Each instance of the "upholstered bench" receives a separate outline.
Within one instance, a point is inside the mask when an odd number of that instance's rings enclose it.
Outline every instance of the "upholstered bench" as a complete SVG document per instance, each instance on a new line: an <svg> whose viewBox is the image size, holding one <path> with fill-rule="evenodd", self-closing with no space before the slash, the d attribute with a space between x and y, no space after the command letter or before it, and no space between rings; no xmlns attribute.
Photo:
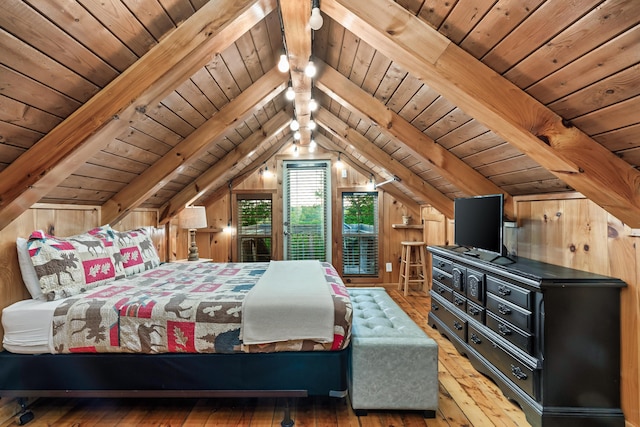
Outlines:
<svg viewBox="0 0 640 427"><path fill-rule="evenodd" d="M348 380L351 405L358 415L364 415L369 409L416 410L424 411L425 417L434 417L438 404L438 352L437 343L426 335L422 329L395 303L383 288L348 288L352 300L353 316L351 356Z"/></svg>

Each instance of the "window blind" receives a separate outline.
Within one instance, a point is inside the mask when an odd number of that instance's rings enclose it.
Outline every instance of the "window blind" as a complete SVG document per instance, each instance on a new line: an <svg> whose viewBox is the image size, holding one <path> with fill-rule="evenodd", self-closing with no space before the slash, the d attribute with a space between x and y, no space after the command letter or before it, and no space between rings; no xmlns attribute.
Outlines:
<svg viewBox="0 0 640 427"><path fill-rule="evenodd" d="M327 225L327 198L328 190L327 169L327 163L307 162L305 163L287 163L285 169L288 190L286 194L286 207L288 211L288 216L285 226L287 234L287 260L319 260L323 261L327 259L326 240L328 232Z"/></svg>
<svg viewBox="0 0 640 427"><path fill-rule="evenodd" d="M379 240L378 217L378 192L344 192L342 196L343 222L343 257L343 275L377 276L379 264Z"/></svg>

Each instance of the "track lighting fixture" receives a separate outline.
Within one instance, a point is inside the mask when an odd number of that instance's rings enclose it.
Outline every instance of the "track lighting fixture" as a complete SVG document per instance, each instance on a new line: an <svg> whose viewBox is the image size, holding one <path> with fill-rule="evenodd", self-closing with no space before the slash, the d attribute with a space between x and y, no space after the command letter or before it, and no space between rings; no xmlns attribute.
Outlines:
<svg viewBox="0 0 640 427"><path fill-rule="evenodd" d="M309 22L311 29L315 31L320 29L323 24L323 20L322 16L320 12L319 4L319 0L312 0L312 7L311 16Z"/></svg>

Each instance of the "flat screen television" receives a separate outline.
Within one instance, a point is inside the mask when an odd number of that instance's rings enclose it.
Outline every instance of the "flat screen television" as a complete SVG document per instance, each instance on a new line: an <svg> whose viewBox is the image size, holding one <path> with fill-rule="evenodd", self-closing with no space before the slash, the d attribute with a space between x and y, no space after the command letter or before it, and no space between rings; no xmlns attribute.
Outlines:
<svg viewBox="0 0 640 427"><path fill-rule="evenodd" d="M474 250L488 251L501 256L505 256L503 249L503 207L504 199L502 194L497 194L454 199L454 239L456 245L470 250L469 255L478 254Z"/></svg>

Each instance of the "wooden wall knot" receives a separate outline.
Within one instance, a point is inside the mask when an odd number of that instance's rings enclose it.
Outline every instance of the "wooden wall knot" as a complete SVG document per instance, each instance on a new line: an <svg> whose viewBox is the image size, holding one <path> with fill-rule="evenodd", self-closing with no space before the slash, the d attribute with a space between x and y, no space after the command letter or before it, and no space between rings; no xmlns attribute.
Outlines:
<svg viewBox="0 0 640 427"><path fill-rule="evenodd" d="M576 251L576 246L573 244L572 243L569 247L569 250L573 253L577 252Z"/></svg>
<svg viewBox="0 0 640 427"><path fill-rule="evenodd" d="M550 146L551 145L549 137L545 135L539 134L535 136L546 144Z"/></svg>

